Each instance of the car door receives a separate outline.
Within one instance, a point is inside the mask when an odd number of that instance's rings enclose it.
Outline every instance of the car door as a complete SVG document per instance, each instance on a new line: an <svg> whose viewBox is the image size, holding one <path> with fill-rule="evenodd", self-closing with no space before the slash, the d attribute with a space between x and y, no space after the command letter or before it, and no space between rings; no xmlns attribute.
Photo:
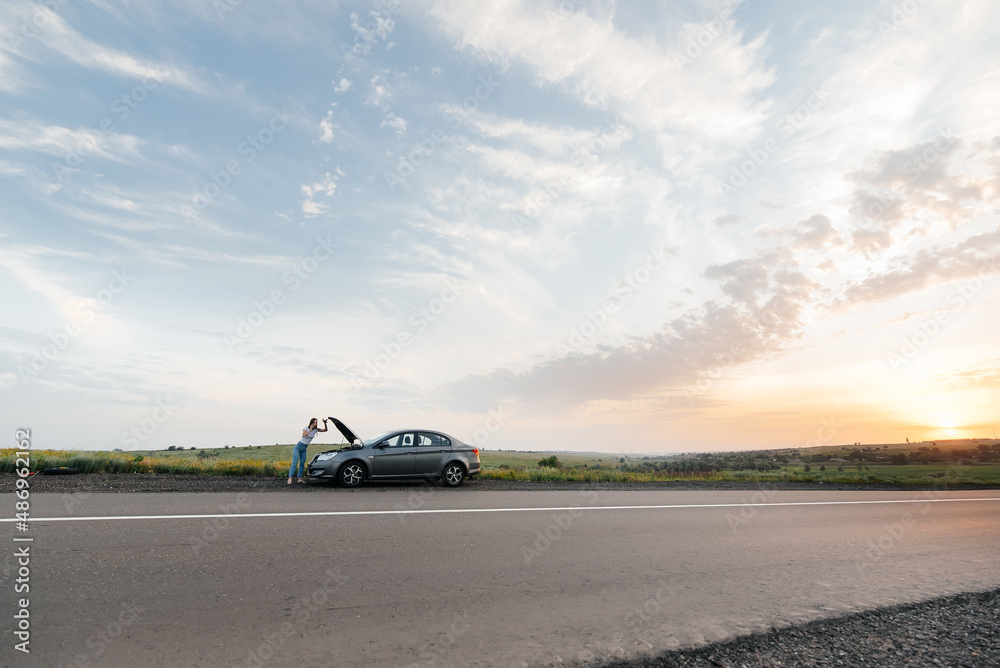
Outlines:
<svg viewBox="0 0 1000 668"><path fill-rule="evenodd" d="M414 445L415 437L414 433L401 433L384 440L373 448L371 477L377 477L402 476L413 475L415 463L414 463L416 447Z"/></svg>
<svg viewBox="0 0 1000 668"><path fill-rule="evenodd" d="M438 474L442 471L446 455L451 451L451 444L449 439L439 434L427 432L416 433L417 443L415 461L415 475L429 475Z"/></svg>

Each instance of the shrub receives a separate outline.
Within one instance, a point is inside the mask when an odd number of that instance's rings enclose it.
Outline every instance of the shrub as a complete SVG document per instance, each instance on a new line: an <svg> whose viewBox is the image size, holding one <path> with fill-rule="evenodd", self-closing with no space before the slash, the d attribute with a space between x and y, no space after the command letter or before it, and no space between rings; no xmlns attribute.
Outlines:
<svg viewBox="0 0 1000 668"><path fill-rule="evenodd" d="M560 464L557 458L558 457L554 455L552 456L538 461L537 465L540 467L559 468Z"/></svg>

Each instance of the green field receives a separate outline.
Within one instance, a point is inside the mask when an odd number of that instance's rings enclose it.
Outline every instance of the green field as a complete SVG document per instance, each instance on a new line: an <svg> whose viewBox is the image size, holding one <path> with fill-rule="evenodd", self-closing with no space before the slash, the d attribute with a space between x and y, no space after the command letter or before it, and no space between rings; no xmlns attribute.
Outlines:
<svg viewBox="0 0 1000 668"><path fill-rule="evenodd" d="M288 461L290 465L294 444L273 445L208 448L200 449L140 451L130 452L126 454L137 454L181 460L186 459L211 459L219 461L227 461L243 459L253 459L267 462ZM337 445L314 443L308 447L307 456L310 458L317 453L347 446L343 444Z"/></svg>
<svg viewBox="0 0 1000 668"><path fill-rule="evenodd" d="M817 482L859 484L917 484L921 485L1000 484L1000 444L995 439L971 441L881 446L850 446L657 456L593 453L527 452L480 450L483 478L534 481L582 481L641 482L673 480L775 482ZM135 473L177 473L211 475L287 475L293 444L127 452L33 451L31 470L65 466L85 472ZM0 472L13 472L16 467L14 450L0 450ZM307 457L346 445L314 443L308 448ZM888 458L906 454L911 463L887 463Z"/></svg>

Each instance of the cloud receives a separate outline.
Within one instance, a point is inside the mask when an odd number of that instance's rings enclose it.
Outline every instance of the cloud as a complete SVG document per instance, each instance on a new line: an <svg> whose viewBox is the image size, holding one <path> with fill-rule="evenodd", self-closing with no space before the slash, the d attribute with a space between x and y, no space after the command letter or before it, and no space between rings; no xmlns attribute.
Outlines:
<svg viewBox="0 0 1000 668"><path fill-rule="evenodd" d="M862 186L855 192L851 212L857 217L884 231L890 231L905 222L919 224L929 216L955 226L974 211L964 203L983 199L985 183L976 181L968 171L962 169L953 174L948 166L959 159L957 152L963 144L956 138L942 132L935 140L919 144L900 150L889 150L879 155L872 169L854 172L849 177Z"/></svg>
<svg viewBox="0 0 1000 668"><path fill-rule="evenodd" d="M338 81L340 82L335 82L334 92L339 93L343 93L348 91L353 88L353 83L350 79L342 78Z"/></svg>
<svg viewBox="0 0 1000 668"><path fill-rule="evenodd" d="M301 186L301 190L306 197L302 205L302 210L308 219L327 212L329 207L328 203L318 202L315 199L317 195L333 196L337 187L337 180L345 174L337 167L336 173L327 172L323 180L310 184L305 184Z"/></svg>
<svg viewBox="0 0 1000 668"><path fill-rule="evenodd" d="M320 119L320 128L321 132L320 136L316 141L320 143L330 143L334 140L333 129L333 124L332 120L333 110L329 110L324 118Z"/></svg>
<svg viewBox="0 0 1000 668"><path fill-rule="evenodd" d="M830 220L826 215L817 214L806 220L798 222L791 234L794 246L801 249L820 250L829 245L839 245L843 242L834 229Z"/></svg>
<svg viewBox="0 0 1000 668"><path fill-rule="evenodd" d="M35 3L15 0L6 5L6 13L11 21L27 21L42 25L37 31L37 36L18 51L19 55L36 59L43 57L45 53L31 48L35 42L85 68L101 71L133 80L153 80L166 83L204 95L213 93L212 87L195 75L175 65L161 62L141 60L126 52L99 44L85 37L68 24L61 15L46 6ZM1 40L0 44L8 48L6 40Z"/></svg>
<svg viewBox="0 0 1000 668"><path fill-rule="evenodd" d="M803 329L803 314L814 299L815 283L796 269L794 261L780 254L768 254L708 267L705 276L722 284L722 291L731 298L728 304L712 300L664 323L659 330L644 336L633 336L619 344L597 344L592 352L572 352L521 371L504 368L472 375L444 386L442 397L452 404L476 411L512 401L526 410L564 409L600 400L633 400L653 392L666 396L665 402L676 404L676 396L691 393L697 380L714 367L735 367L780 350L799 337Z"/></svg>
<svg viewBox="0 0 1000 668"><path fill-rule="evenodd" d="M530 66L540 86L555 85L588 107L601 110L616 109L626 123L650 132L658 141L666 163L682 158L689 166L720 160L732 147L758 135L767 114L768 103L755 98L757 93L771 85L775 76L763 64L764 38L743 44L740 31L725 31L691 68L681 66L677 58L684 34L682 25L671 34L672 47L650 40L630 39L614 25L613 15L596 17L581 9L554 23L542 7L531 9L521 4L492 0L472 4L455 0L441 0L430 3L429 13L462 48L506 69L516 60Z"/></svg>
<svg viewBox="0 0 1000 668"><path fill-rule="evenodd" d="M25 167L4 160L0 160L0 176L8 177L24 175L27 171Z"/></svg>
<svg viewBox="0 0 1000 668"><path fill-rule="evenodd" d="M1000 357L986 360L970 369L954 372L936 377L935 382L946 390L957 389L979 389L992 390L1000 385Z"/></svg>
<svg viewBox="0 0 1000 668"><path fill-rule="evenodd" d="M350 27L355 34L354 45L352 51L354 55L368 54L373 46L387 39L395 27L395 23L390 14L386 14L376 11L371 11L365 23L357 13L350 14Z"/></svg>
<svg viewBox="0 0 1000 668"><path fill-rule="evenodd" d="M720 282L723 293L738 301L751 302L755 300L757 295L769 287L769 272L766 264L758 259L745 258L720 265L709 266L704 273L706 277Z"/></svg>
<svg viewBox="0 0 1000 668"><path fill-rule="evenodd" d="M601 400L631 400L654 391L675 397L690 392L701 375L721 364L727 367L743 364L784 346L798 330L796 306L785 309L790 319L784 327L775 327L778 320L767 317L765 308L748 313L735 305L722 306L708 301L701 311L670 321L661 331L645 336L631 338L625 345L603 346L596 352L572 355L540 364L521 372L505 369L469 376L444 387L443 396L451 405L473 411L514 403L524 411L557 410Z"/></svg>
<svg viewBox="0 0 1000 668"><path fill-rule="evenodd" d="M881 230L856 229L851 232L851 250L861 253L867 257L874 255L883 250L890 248L892 244L892 237L888 232Z"/></svg>
<svg viewBox="0 0 1000 668"><path fill-rule="evenodd" d="M48 269L52 264L52 255L59 256L73 257L74 254L36 245L16 245L5 243L0 245L0 264L25 288L39 295L65 319L74 321L78 316L78 310L84 303L84 298L76 293L73 288L79 281Z"/></svg>
<svg viewBox="0 0 1000 668"><path fill-rule="evenodd" d="M881 301L936 285L964 278L988 276L1000 271L1000 230L971 236L960 242L940 248L920 249L910 257L897 259L891 269L856 282L849 284L833 305L838 308L868 302Z"/></svg>
<svg viewBox="0 0 1000 668"><path fill-rule="evenodd" d="M48 125L34 119L0 119L0 148L15 151L35 151L62 158L75 154L81 157L95 155L105 159L123 163L130 159L139 157L139 147L143 144L143 140L134 136L85 128L72 129L55 125Z"/></svg>
<svg viewBox="0 0 1000 668"><path fill-rule="evenodd" d="M387 80L387 76L384 72L373 75L368 85L368 94L365 99L365 103L371 106L382 108L384 110L388 109L394 97L394 92Z"/></svg>
<svg viewBox="0 0 1000 668"><path fill-rule="evenodd" d="M0 50L0 91L14 94L21 93L30 86L26 74L21 67L16 64L4 51Z"/></svg>
<svg viewBox="0 0 1000 668"><path fill-rule="evenodd" d="M386 116L385 120L380 124L380 128L388 127L396 130L396 133L401 136L407 130L407 120L397 116L390 111Z"/></svg>
<svg viewBox="0 0 1000 668"><path fill-rule="evenodd" d="M228 268L249 267L286 268L295 261L294 257L277 254L242 252L231 249L217 250L187 244L146 240L102 230L94 229L91 233L130 251L127 257L140 258L144 264L181 268L203 263ZM146 231L151 228L133 228L125 227L125 231Z"/></svg>

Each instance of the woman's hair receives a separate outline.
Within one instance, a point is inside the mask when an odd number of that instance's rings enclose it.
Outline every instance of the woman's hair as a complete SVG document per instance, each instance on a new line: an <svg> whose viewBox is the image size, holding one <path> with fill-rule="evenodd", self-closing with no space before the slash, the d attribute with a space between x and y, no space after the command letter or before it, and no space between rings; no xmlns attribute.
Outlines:
<svg viewBox="0 0 1000 668"><path fill-rule="evenodd" d="M309 426L311 427L316 422L318 427L318 418L314 418L316 417L310 419Z"/></svg>

